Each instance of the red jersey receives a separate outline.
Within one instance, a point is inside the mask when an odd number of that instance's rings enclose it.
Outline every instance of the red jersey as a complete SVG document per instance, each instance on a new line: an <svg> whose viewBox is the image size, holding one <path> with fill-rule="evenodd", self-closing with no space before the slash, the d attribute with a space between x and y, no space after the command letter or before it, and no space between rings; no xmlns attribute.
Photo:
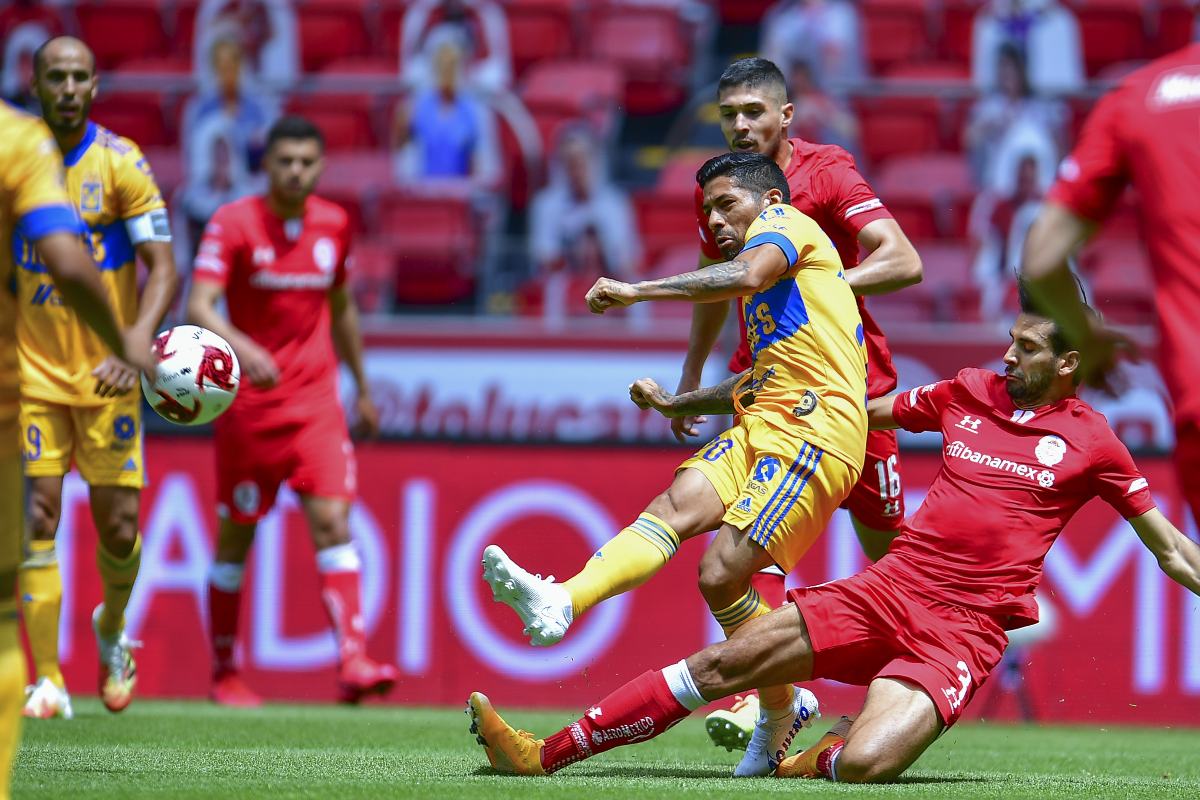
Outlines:
<svg viewBox="0 0 1200 800"><path fill-rule="evenodd" d="M1129 75L1116 89L1101 99L1085 125L1073 154L1061 165L1059 178L1049 198L1085 218L1100 222L1108 215L1129 183L1138 191L1146 245L1155 278L1161 343L1160 368L1175 403L1176 420L1200 420L1200 351L1195 345L1195 320L1200 314L1200 197L1195 193L1200 181L1200 44L1192 44Z"/></svg>
<svg viewBox="0 0 1200 800"><path fill-rule="evenodd" d="M279 370L279 384L269 389L258 389L245 380L239 388L239 397L228 414L242 410L277 421L305 417L332 405L340 410L337 398L337 363L330 330L329 290L344 284L350 237L347 214L340 206L314 196L308 198L303 218L284 220L272 212L263 197L245 198L222 206L212 217L205 230L194 266L194 279L219 283L225 289L230 323L271 353Z"/></svg>
<svg viewBox="0 0 1200 800"><path fill-rule="evenodd" d="M898 395L893 406L894 419L905 429L913 432L940 431L944 438L943 464L919 510L907 520L879 567L916 585L931 599L987 613L1009 630L1038 620L1034 593L1041 576L1043 560L1052 543L1075 512L1097 495L1128 519L1155 508L1147 482L1138 471L1128 451L1111 430L1104 416L1074 396L1034 410L1017 409L1008 395L1003 375L980 369L964 369L956 377Z"/></svg>
<svg viewBox="0 0 1200 800"><path fill-rule="evenodd" d="M784 172L791 192L791 205L815 220L831 239L846 270L858 265L859 244L856 236L870 221L893 218L856 168L853 157L841 147L811 143L794 137L789 140L793 148L792 158ZM897 386L897 375L884 333L870 315L862 297L856 297L863 324L868 361L868 396L873 398L885 395ZM725 260L703 214L703 192L698 185L695 192L695 208L700 231L702 252L709 260ZM740 372L750 367L751 359L745 336L745 324L740 324L742 342L728 364L731 371ZM739 320L743 311L738 305Z"/></svg>

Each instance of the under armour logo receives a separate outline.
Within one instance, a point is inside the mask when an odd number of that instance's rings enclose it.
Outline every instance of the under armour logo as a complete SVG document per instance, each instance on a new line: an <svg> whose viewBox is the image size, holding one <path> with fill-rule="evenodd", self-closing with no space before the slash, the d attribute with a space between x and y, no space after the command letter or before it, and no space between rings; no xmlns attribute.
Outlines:
<svg viewBox="0 0 1200 800"><path fill-rule="evenodd" d="M586 716L591 719L594 720L602 716L602 709L598 706L587 709Z"/></svg>
<svg viewBox="0 0 1200 800"><path fill-rule="evenodd" d="M982 424L982 420L978 418L974 418L969 415L964 415L963 419L954 426L974 434L978 433L979 426Z"/></svg>

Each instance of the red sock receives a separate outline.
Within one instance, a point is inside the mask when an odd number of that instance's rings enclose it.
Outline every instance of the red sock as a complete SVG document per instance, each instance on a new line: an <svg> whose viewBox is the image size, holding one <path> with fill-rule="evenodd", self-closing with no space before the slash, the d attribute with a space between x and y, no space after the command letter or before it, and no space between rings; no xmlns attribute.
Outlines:
<svg viewBox="0 0 1200 800"><path fill-rule="evenodd" d="M590 709L576 722L546 738L542 758L543 768L549 773L613 748L654 738L688 716L690 712L673 696L661 671L648 671L619 688Z"/></svg>
<svg viewBox="0 0 1200 800"><path fill-rule="evenodd" d="M763 602L773 609L778 608L786 602L785 577L773 572L756 572L751 577L751 585L758 593Z"/></svg>
<svg viewBox="0 0 1200 800"><path fill-rule="evenodd" d="M210 583L208 601L210 635L213 657L213 671L216 676L235 671L234 648L236 641L240 606L240 590L225 591Z"/></svg>
<svg viewBox="0 0 1200 800"><path fill-rule="evenodd" d="M831 781L837 781L836 772L836 763L839 756L845 745L845 740L841 740L829 746L818 754L816 764L818 772Z"/></svg>
<svg viewBox="0 0 1200 800"><path fill-rule="evenodd" d="M336 571L319 571L321 587L321 595L337 637L339 650L339 663L344 664L365 652L365 640L364 625L360 608L360 574L358 570L338 570Z"/></svg>

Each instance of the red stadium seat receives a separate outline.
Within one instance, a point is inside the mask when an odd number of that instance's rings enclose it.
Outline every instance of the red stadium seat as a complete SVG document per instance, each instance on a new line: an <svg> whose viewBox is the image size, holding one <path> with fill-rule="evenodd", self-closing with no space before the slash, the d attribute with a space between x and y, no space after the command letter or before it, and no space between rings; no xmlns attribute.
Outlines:
<svg viewBox="0 0 1200 800"><path fill-rule="evenodd" d="M696 185L696 172L707 160L725 151L713 150L688 150L672 156L659 172L656 182L657 192L664 195L669 194L693 198Z"/></svg>
<svg viewBox="0 0 1200 800"><path fill-rule="evenodd" d="M644 277L648 280L675 275L695 270L699 253L698 242L675 244L661 252L655 260L647 262L643 271ZM693 306L689 303L654 303L653 315L655 319L691 319Z"/></svg>
<svg viewBox="0 0 1200 800"><path fill-rule="evenodd" d="M355 151L335 151L325 155L326 167L317 191L343 195L354 193L362 194L390 186L393 182L391 158L387 153L378 151Z"/></svg>
<svg viewBox="0 0 1200 800"><path fill-rule="evenodd" d="M520 76L531 66L540 62L567 58L574 54L574 31L571 4L560 0L513 0L506 9L509 26L514 75Z"/></svg>
<svg viewBox="0 0 1200 800"><path fill-rule="evenodd" d="M634 194L633 201L647 262L652 263L667 250L678 245L692 245L694 257L698 254L699 242L693 194L676 192L662 192L655 190L645 190Z"/></svg>
<svg viewBox="0 0 1200 800"><path fill-rule="evenodd" d="M98 68L103 70L116 68L126 61L164 56L171 50L160 9L161 3L150 0L111 0L107 2L82 4L75 9L82 38L94 52Z"/></svg>
<svg viewBox="0 0 1200 800"><path fill-rule="evenodd" d="M778 0L718 0L718 8L720 16L722 22L733 24L756 24L760 22L766 11L776 4Z"/></svg>
<svg viewBox="0 0 1200 800"><path fill-rule="evenodd" d="M971 55L974 18L982 4L982 0L945 0L942 7L939 43L939 51L942 57L958 63L969 64Z"/></svg>
<svg viewBox="0 0 1200 800"><path fill-rule="evenodd" d="M390 308L395 289L397 245L393 241L365 239L356 240L352 248L353 263L349 278L351 289L360 310L367 313L377 313L386 311Z"/></svg>
<svg viewBox="0 0 1200 800"><path fill-rule="evenodd" d="M914 63L897 63L886 70L884 85L903 83L921 82L959 85L965 87L970 81L970 70L968 65L961 62L939 61L925 61Z"/></svg>
<svg viewBox="0 0 1200 800"><path fill-rule="evenodd" d="M402 23L406 8L405 0L384 0L379 11L377 38L379 52L385 59L389 60L399 68L399 55Z"/></svg>
<svg viewBox="0 0 1200 800"><path fill-rule="evenodd" d="M581 118L588 119L599 132L610 133L615 125L616 108L622 93L622 76L614 65L596 61L549 61L533 65L524 76L519 94L526 107L538 122L547 149L553 144L552 132L562 121Z"/></svg>
<svg viewBox="0 0 1200 800"><path fill-rule="evenodd" d="M963 232L974 192L966 159L954 154L926 154L898 157L890 160L879 169L873 182L874 189L911 239L959 235Z"/></svg>
<svg viewBox="0 0 1200 800"><path fill-rule="evenodd" d="M1146 34L1143 13L1139 5L1121 0L1089 0L1071 4L1079 22L1085 64L1088 75L1095 76L1103 68L1114 63L1144 59L1148 57L1151 50Z"/></svg>
<svg viewBox="0 0 1200 800"><path fill-rule="evenodd" d="M897 155L937 151L942 144L942 109L938 99L930 96L916 97L860 97L854 103L860 121L862 149L868 160L875 164Z"/></svg>
<svg viewBox="0 0 1200 800"><path fill-rule="evenodd" d="M120 135L131 139L144 149L149 148L173 146L177 144L167 126L164 114L165 96L157 94L110 94L100 93L92 108L92 119Z"/></svg>
<svg viewBox="0 0 1200 800"><path fill-rule="evenodd" d="M1107 233L1089 244L1081 256L1081 264L1091 281L1094 305L1105 317L1118 324L1133 325L1154 325L1157 311L1154 298L1152 273L1148 258L1140 240L1113 237Z"/></svg>
<svg viewBox="0 0 1200 800"><path fill-rule="evenodd" d="M180 148L173 146L143 148L143 154L150 165L156 182L163 196L168 197L172 196L177 188L183 184L185 177L185 166Z"/></svg>
<svg viewBox="0 0 1200 800"><path fill-rule="evenodd" d="M979 316L979 293L971 275L971 249L966 243L959 241L928 241L916 240L913 245L921 256L924 268L924 277L921 283L895 293L873 296L868 299L867 305L873 317L886 327L890 323L975 321Z"/></svg>
<svg viewBox="0 0 1200 800"><path fill-rule="evenodd" d="M909 64L925 59L928 55L930 40L925 0L862 0L860 13L866 40L866 51L873 73L885 72L894 65Z"/></svg>
<svg viewBox="0 0 1200 800"><path fill-rule="evenodd" d="M604 9L593 14L589 32L590 54L597 59L609 61L621 69L625 77L624 104L630 114L650 114L664 112L681 104L686 97L690 49L681 21L671 12L654 9L617 7Z"/></svg>
<svg viewBox="0 0 1200 800"><path fill-rule="evenodd" d="M478 242L476 234L478 224L467 201L453 197L420 195L401 192L389 192L379 199L377 225L397 247L395 297L397 302L418 305L458 303L467 300L474 292Z"/></svg>
<svg viewBox="0 0 1200 800"><path fill-rule="evenodd" d="M1159 3L1160 9L1159 16L1154 26L1155 34L1151 43L1151 57L1157 57L1182 48L1191 43L1196 10L1189 5L1190 0L1166 0Z"/></svg>
<svg viewBox="0 0 1200 800"><path fill-rule="evenodd" d="M323 132L328 150L348 150L370 148L378 145L373 120L375 98L371 95L308 95L293 97L286 105L287 112L303 115L313 122Z"/></svg>
<svg viewBox="0 0 1200 800"><path fill-rule="evenodd" d="M369 55L370 36L367 31L364 13L366 0L308 0L297 13L298 30L302 67L307 72L321 71L335 61L343 59L355 59Z"/></svg>

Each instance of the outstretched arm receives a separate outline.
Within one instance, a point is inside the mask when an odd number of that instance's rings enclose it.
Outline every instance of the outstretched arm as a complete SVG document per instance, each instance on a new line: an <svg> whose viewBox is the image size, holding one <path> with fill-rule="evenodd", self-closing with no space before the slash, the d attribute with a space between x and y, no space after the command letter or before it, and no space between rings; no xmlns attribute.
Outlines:
<svg viewBox="0 0 1200 800"><path fill-rule="evenodd" d="M781 277L789 267L788 258L779 247L761 246L739 254L735 259L698 270L664 278L632 284L601 277L587 293L586 300L592 313L602 313L612 307L625 306L638 302L656 300L680 300L698 303L722 301L751 294L770 285Z"/></svg>
<svg viewBox="0 0 1200 800"><path fill-rule="evenodd" d="M729 414L734 412L734 393L738 383L749 371L745 371L727 379L716 386L703 388L680 394L672 394L651 378L638 379L630 387L630 399L642 409L654 409L664 416L670 418L710 414ZM754 401L750 391L742 391L738 398L743 405L748 405Z"/></svg>
<svg viewBox="0 0 1200 800"><path fill-rule="evenodd" d="M857 236L859 242L870 254L856 267L845 272L846 278L856 296L883 294L894 292L920 282L923 276L923 265L919 255L895 219L877 219L864 226Z"/></svg>
<svg viewBox="0 0 1200 800"><path fill-rule="evenodd" d="M897 395L891 395L868 400L867 407L868 429L873 430L887 430L899 428L899 424L895 419L893 409Z"/></svg>
<svg viewBox="0 0 1200 800"><path fill-rule="evenodd" d="M1156 556L1159 566L1166 575L1195 594L1200 596L1200 547L1175 527L1156 507L1129 521L1144 545Z"/></svg>

